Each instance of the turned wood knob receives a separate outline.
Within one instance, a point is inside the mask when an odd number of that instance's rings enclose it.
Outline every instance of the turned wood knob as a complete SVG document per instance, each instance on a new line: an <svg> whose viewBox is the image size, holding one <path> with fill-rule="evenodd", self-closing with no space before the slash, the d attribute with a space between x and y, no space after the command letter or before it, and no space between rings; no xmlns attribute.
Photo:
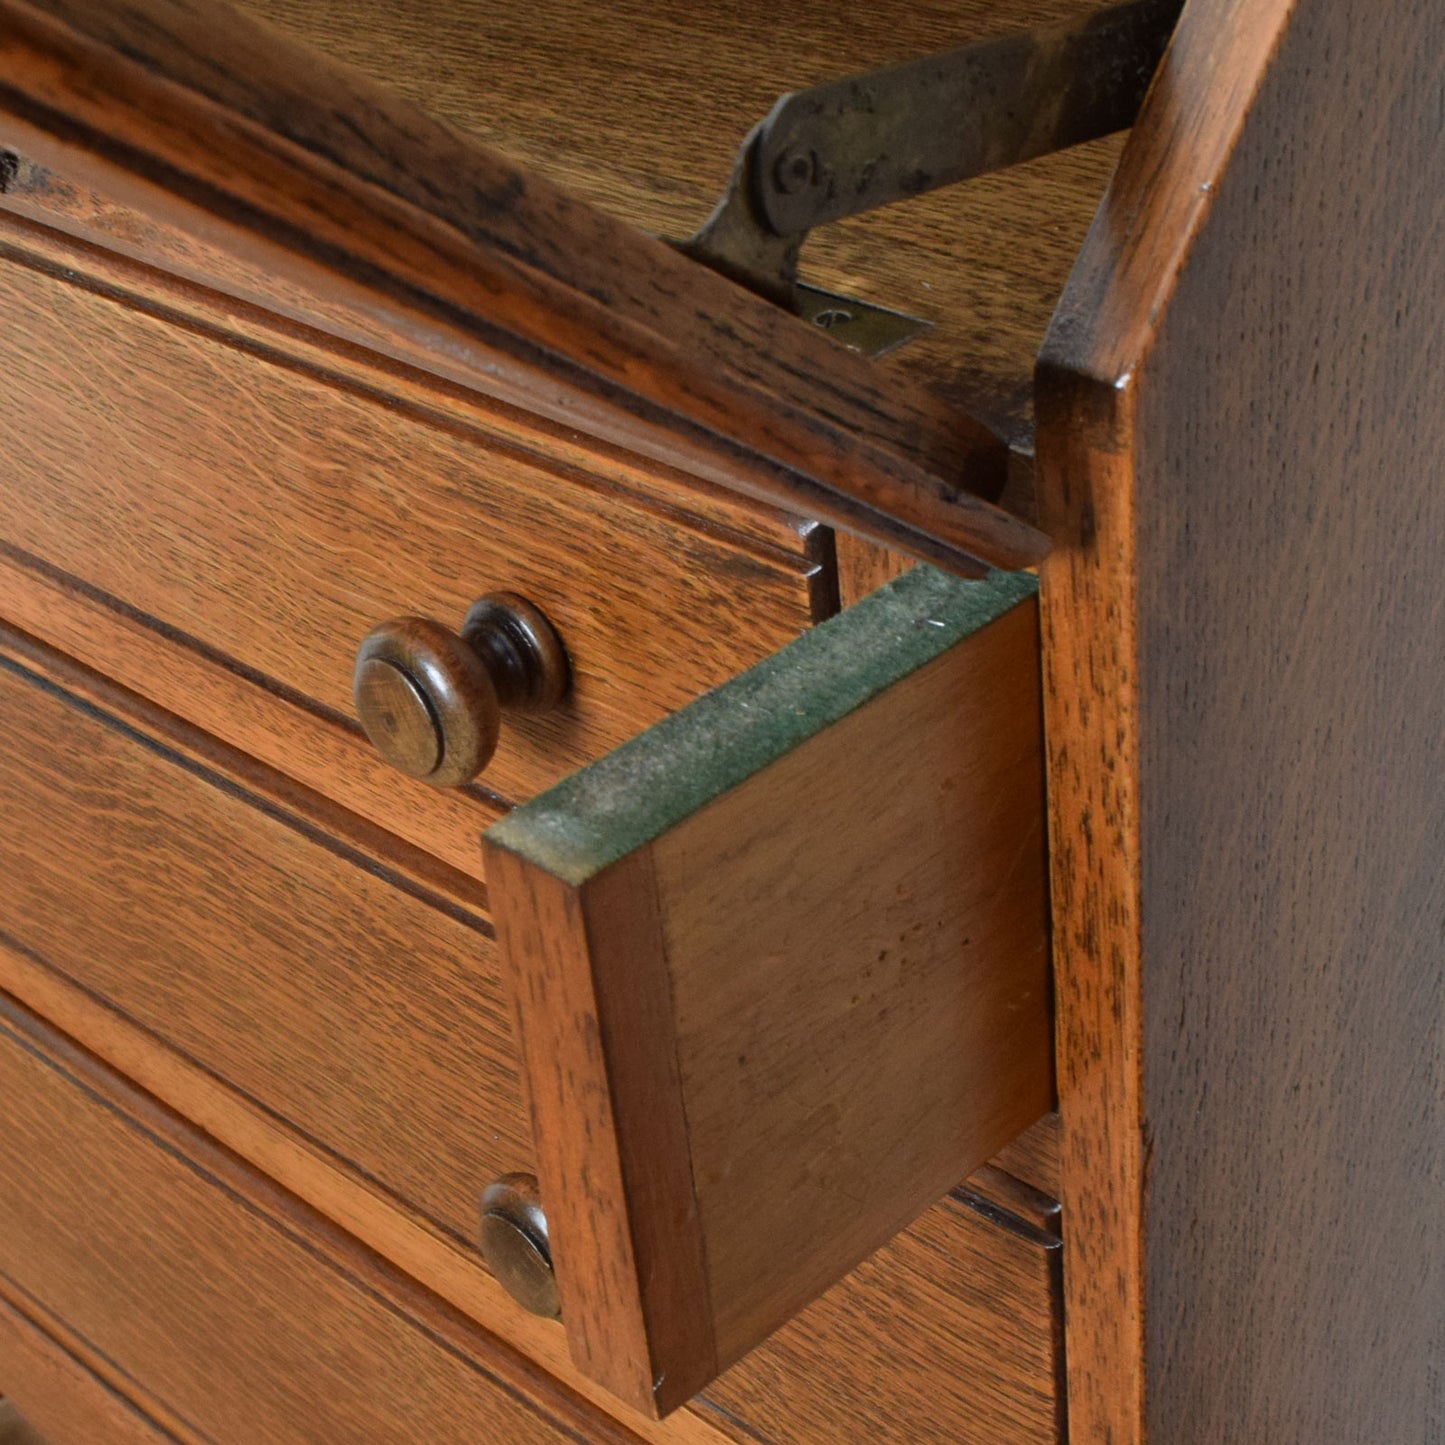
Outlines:
<svg viewBox="0 0 1445 1445"><path fill-rule="evenodd" d="M474 778L489 762L497 746L502 710L539 713L556 706L568 688L569 664L562 642L541 611L516 593L498 592L482 598L469 610L459 635L429 618L407 617L385 622L368 634L359 648L354 676L354 694L359 720L376 749L398 770L439 787L455 787Z"/></svg>
<svg viewBox="0 0 1445 1445"><path fill-rule="evenodd" d="M482 1196L480 1241L483 1254L496 1278L518 1303L534 1314L553 1319L560 1318L560 1302L552 1262L548 1224L538 1196L537 1181L533 1176L511 1173L488 1185Z"/></svg>

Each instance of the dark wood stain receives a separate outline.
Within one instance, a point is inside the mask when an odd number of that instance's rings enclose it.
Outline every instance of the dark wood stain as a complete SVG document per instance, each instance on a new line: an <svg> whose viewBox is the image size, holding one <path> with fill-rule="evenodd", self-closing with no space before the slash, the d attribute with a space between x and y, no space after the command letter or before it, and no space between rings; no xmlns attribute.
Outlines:
<svg viewBox="0 0 1445 1445"><path fill-rule="evenodd" d="M1444 534L1441 300L1445 293L1440 57L1445 51L1445 11L1429 2L1247 4L1196 0L1085 251L1045 355L1039 443L1044 517L1062 547L1043 583L1054 837L1064 1201L1069 1223L1070 1410L1075 1439L1112 1442L1351 1441L1420 1445L1440 1439L1445 1249L1440 1223L1445 807L1445 678L1434 643L1445 607L1437 540Z"/></svg>

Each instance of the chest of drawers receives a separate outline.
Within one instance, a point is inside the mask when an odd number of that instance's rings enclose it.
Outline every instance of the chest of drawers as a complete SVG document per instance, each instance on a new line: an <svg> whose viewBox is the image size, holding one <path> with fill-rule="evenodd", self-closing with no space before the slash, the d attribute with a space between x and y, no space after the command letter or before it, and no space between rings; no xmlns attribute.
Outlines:
<svg viewBox="0 0 1445 1445"><path fill-rule="evenodd" d="M699 17L688 7L323 7L295 1L133 7L3 3L0 419L1 1088L0 1387L51 1440L958 1441L1433 1439L1440 1428L1439 1045L1439 676L1396 625L1440 606L1428 551L1441 446L1438 193L1437 20L1426 7L1190 4L1135 131L818 233L804 258L807 278L925 315L935 327L885 362L868 362L649 238L696 228L743 129L781 89L1086 8L1067 3L836 17ZM505 623L459 636L473 602L501 590L540 610L556 656L557 705L491 719ZM353 696L362 636L400 615L409 622ZM481 737L485 766L431 788L385 762L434 773Z"/></svg>

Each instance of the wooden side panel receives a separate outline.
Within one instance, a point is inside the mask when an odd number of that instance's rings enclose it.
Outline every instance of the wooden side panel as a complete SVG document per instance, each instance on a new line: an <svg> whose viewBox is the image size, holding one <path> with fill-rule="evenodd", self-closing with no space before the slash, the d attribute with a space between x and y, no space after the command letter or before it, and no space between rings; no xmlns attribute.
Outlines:
<svg viewBox="0 0 1445 1445"><path fill-rule="evenodd" d="M736 1359L1042 1113L1050 1102L1036 615L1031 601L1018 607L660 836L652 846L691 1157L721 1361Z"/></svg>
<svg viewBox="0 0 1445 1445"><path fill-rule="evenodd" d="M1445 1419L1442 1026L1445 1009L1445 672L1436 643L1445 606L1438 541L1445 532L1445 361L1440 318L1445 285L1444 11L1429 0L1241 4L1194 0L1081 262L1046 354L1040 444L1046 520L1063 547L1043 577L1059 976L1060 1084L1069 1244L1071 1423L1076 1441L1216 1442L1222 1439L1434 1443Z"/></svg>
<svg viewBox="0 0 1445 1445"><path fill-rule="evenodd" d="M630 1396L658 1410L741 1356L1049 1108L1051 1093L1036 627L1029 577L961 584L925 570L913 573L490 830L491 868L508 881L496 897L539 1139L566 1137L570 1166L542 1157L543 1199L577 1197L576 1177L601 1178L619 1137L656 1140L656 1113L681 1109L666 1147L685 1150L685 1161L652 1155L673 1186L604 1200L608 1214L631 1221L619 1238L671 1238L658 1268L702 1258L705 1282L671 1294L708 1313L716 1361L643 1310L655 1376ZM611 1320L612 1330L571 1337L582 1367L626 1376L607 1349L638 1326L609 1283L620 1265L583 1226L575 1254L564 1217L555 1235L565 1319ZM576 1066L596 1098L607 1079L611 1134L599 1137L587 1110L569 1107L566 1072ZM676 1098L631 1083L644 1076L676 1089ZM609 962L621 949L634 974ZM658 1056L640 1072L637 1051Z"/></svg>

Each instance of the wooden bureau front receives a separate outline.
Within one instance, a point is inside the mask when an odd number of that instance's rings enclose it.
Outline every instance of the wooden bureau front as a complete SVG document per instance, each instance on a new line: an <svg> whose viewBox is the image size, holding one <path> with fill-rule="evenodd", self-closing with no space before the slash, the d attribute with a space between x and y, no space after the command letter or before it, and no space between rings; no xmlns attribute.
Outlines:
<svg viewBox="0 0 1445 1445"><path fill-rule="evenodd" d="M888 1445L917 1440L943 1410L957 1423L950 1436L969 1445L1056 1442L1061 1403L1055 1377L1057 1237L1025 1218L1034 1207L988 1181L946 1203L717 1386L712 1400L661 1425L611 1420L467 1320L42 1023L0 1002L0 1088L14 1103L0 1143L0 1380L52 1445L103 1445L153 1439L298 1442L494 1439L512 1445L561 1439L694 1445L846 1438L852 1428Z"/></svg>
<svg viewBox="0 0 1445 1445"><path fill-rule="evenodd" d="M623 456L561 444L520 416L495 413L319 334L0 212L0 361L11 395L0 419L0 550L9 619L236 746L271 762L474 876L481 866L475 836L490 819L788 642L830 604L831 570L816 559L811 527L764 516L733 529L687 514L687 493L674 486L670 504L640 490L638 467ZM519 591L547 614L566 646L572 682L561 707L545 716L508 719L496 756L477 785L450 794L418 786L382 765L354 722L353 665L360 640L386 618L417 613L456 630L474 601L498 589Z"/></svg>
<svg viewBox="0 0 1445 1445"><path fill-rule="evenodd" d="M1428 505L1438 454L1438 207L1421 181L1438 149L1439 5L1213 0L940 0L874 8L555 0L245 0L270 26L212 0L0 0L0 364L0 700L7 725L0 970L0 1389L58 1445L499 1439L719 1444L1429 1439L1441 1416L1430 1006L1439 997L1438 684L1410 624L1440 612ZM1123 153L1107 138L833 225L806 245L801 275L841 294L808 326L788 310L803 191L836 201L829 135L764 159L779 91L839 78L878 141L871 70L1006 30L1071 19L1088 42L1140 23L1166 50L1102 55L1109 125L1138 119ZM442 782L451 715L416 684L365 672L355 724L347 687L360 634L403 609L445 630L493 589L525 589L563 631L576 691L557 716L511 727L486 782L441 791L398 779L364 739ZM1043 145L1072 141L1073 41L1059 32L995 46L1045 92L973 118ZM485 1171L534 1164L484 1193L483 1242L512 1227L545 1283L528 1315L476 1257L467 1200ZM880 365L834 344L873 301L933 323ZM871 150L844 163L872 200L942 177L905 160L879 193ZM778 270L711 248L738 218ZM705 223L746 132L729 206Z"/></svg>
<svg viewBox="0 0 1445 1445"><path fill-rule="evenodd" d="M0 792L13 825L0 836L0 869L8 880L0 906L8 985L22 998L35 971L67 981L333 1159L334 1163L460 1242L472 1240L480 1191L497 1174L533 1168L530 1128L522 1105L490 925L476 910L432 890L213 767L21 670L0 672L0 709L8 742L0 757ZM105 1038L86 1038L87 1044L106 1052Z"/></svg>
<svg viewBox="0 0 1445 1445"><path fill-rule="evenodd" d="M16 826L0 842L0 984L49 1042L15 1074L35 1135L93 1133L88 1087L176 1115L161 1134L95 1145L134 1162L100 1170L127 1220L126 1268L153 1272L169 1312L142 1338L120 1318L136 1306L79 1246L84 1182L63 1150L36 1180L26 1245L0 1263L0 1293L177 1437L255 1438L460 1439L484 1420L504 1438L802 1441L866 1429L879 1444L918 1439L941 1412L959 1441L1059 1441L1063 1419L1058 1212L1047 1193L991 1168L933 1202L1050 1105L1051 1089L1036 613L1029 578L996 577L972 590L920 573L809 652L788 647L900 565L896 557L725 489L696 455L567 421L564 388L531 411L456 378L440 330L423 335L196 238L20 157L0 211L0 360L13 382L0 422L0 701L8 736L0 795ZM414 613L455 630L478 597L515 590L544 611L566 646L571 687L557 712L509 721L480 781L434 790L389 768L354 721L353 662L360 639L385 618ZM638 886L599 910L578 883L581 947L559 996L577 1013L546 1012L552 933L526 925L530 889L573 886L535 839L574 822L572 796L628 790L661 801L618 873ZM561 1200L573 1182L602 1192L549 1212L567 1330L524 1312L481 1260L477 1215L489 1182L521 1171ZM292 1324L369 1250L409 1323L393 1338L352 1281L310 1322ZM990 392L1023 431L1016 365L1047 313L1038 303L990 357ZM809 864L802 890L742 869L732 839L775 836ZM713 716L744 715L778 678L793 678L758 716L760 744L705 722L647 731L715 688ZM198 1331L230 1340L228 1387L257 1395L249 1407L207 1398L188 1353ZM635 1311L591 1242L592 1216L620 1218L643 1298ZM375 1349L400 1358L399 1393L437 1390L441 1405L421 1417L355 1382ZM646 1293L711 1247L728 1266L671 1315ZM689 1240L650 1267L673 1216L655 1181L697 1172ZM256 1189L294 1237L272 1252L238 1224L232 1194ZM628 1037L666 1056L678 1027L683 1088L629 1074ZM479 844L483 829L562 780L565 786L509 822L506 897ZM782 1232L751 1205L775 1174L798 1183L800 1209ZM620 1370L594 1348L597 1330L641 1341ZM689 1354L685 1316L725 1323L717 1341ZM187 1269L210 1270L236 1228L236 1261L199 1292ZM271 1313L286 1310L287 1357L269 1378ZM809 386L832 401L828 355L810 352ZM103 1087L61 1058L73 1044L95 1056ZM602 1073L574 1075L576 1054L602 1039ZM555 1146L588 1135L575 1173ZM611 1100L595 1134L589 1086ZM734 447L741 490L758 459ZM236 1156L217 1189L215 1144ZM725 918L767 896L745 929ZM605 1181L614 1128L624 1167ZM492 921L512 919L507 963ZM649 755L665 766L618 788ZM1096 152L1080 194L1106 173Z"/></svg>
<svg viewBox="0 0 1445 1445"><path fill-rule="evenodd" d="M479 1199L492 1178L537 1167L477 837L512 797L522 798L819 621L837 585L818 530L761 512L735 519L704 492L690 512L605 473L623 460L601 452L591 473L518 444L524 418L504 438L355 385L363 360L248 311L244 337L216 329L229 302L24 219L11 223L0 287L13 318L0 344L31 405L11 415L3 488L5 613L0 698L8 738L0 789L14 826L0 844L0 986L455 1308L609 1411L619 1408L570 1363L560 1328L527 1315L502 1289L477 1253ZM847 1365L860 1352L895 1381L873 1438L911 1440L934 1407L940 1361L953 1362L957 1413L979 1412L979 1439L1054 1440L1060 1412L1057 1235L1045 1201L999 1177L941 1205L712 1385L696 1418L734 1418L765 1439L794 1439L821 1405L817 1382L831 1380L828 1410L865 1414L879 1406ZM366 625L406 609L458 619L475 593L520 584L556 617L578 672L568 717L510 726L485 787L431 790L386 768L350 720L350 654ZM311 440L305 448L259 439L256 406L270 401ZM1031 674L1032 627L1014 617L1019 636L1011 688ZM87 1305L48 1299L39 1301L85 1335ZM171 1398L150 1354L137 1364L136 1384ZM693 1427L677 1416L662 1438L687 1440ZM617 585L604 597L592 561Z"/></svg>

